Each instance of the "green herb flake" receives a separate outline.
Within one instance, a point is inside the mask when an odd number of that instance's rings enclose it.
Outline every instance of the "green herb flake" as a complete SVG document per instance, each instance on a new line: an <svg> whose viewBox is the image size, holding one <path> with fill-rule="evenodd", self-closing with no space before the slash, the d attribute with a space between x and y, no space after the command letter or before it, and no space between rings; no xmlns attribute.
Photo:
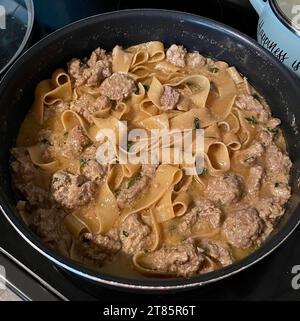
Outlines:
<svg viewBox="0 0 300 321"><path fill-rule="evenodd" d="M208 71L210 71L211 73L215 73L214 74L219 72L219 68L212 66L214 65L209 65L208 67Z"/></svg>
<svg viewBox="0 0 300 321"><path fill-rule="evenodd" d="M194 120L194 125L195 129L200 129L200 122L199 118L195 117Z"/></svg>
<svg viewBox="0 0 300 321"><path fill-rule="evenodd" d="M53 179L53 183L60 181L59 180L59 178L58 177L54 177Z"/></svg>
<svg viewBox="0 0 300 321"><path fill-rule="evenodd" d="M82 169L83 168L88 164L89 160L90 159L81 158L80 161L80 168Z"/></svg>
<svg viewBox="0 0 300 321"><path fill-rule="evenodd" d="M151 250L147 248L143 248L145 249L143 250L145 254L152 252L151 251Z"/></svg>
<svg viewBox="0 0 300 321"><path fill-rule="evenodd" d="M279 128L269 128L268 126L267 130L272 133L277 134L279 133Z"/></svg>
<svg viewBox="0 0 300 321"><path fill-rule="evenodd" d="M126 231L123 231L122 234L126 237L130 236L128 235L130 234Z"/></svg>
<svg viewBox="0 0 300 321"><path fill-rule="evenodd" d="M278 188L280 184L277 182L275 184L275 188Z"/></svg>
<svg viewBox="0 0 300 321"><path fill-rule="evenodd" d="M245 118L250 124L254 125L258 124L258 123L257 119L253 116L249 117L245 117Z"/></svg>
<svg viewBox="0 0 300 321"><path fill-rule="evenodd" d="M169 232L171 232L171 233L177 229L177 225L175 224L170 224L168 227Z"/></svg>
<svg viewBox="0 0 300 321"><path fill-rule="evenodd" d="M273 139L276 140L278 139L280 133L280 129L278 128L267 128L267 131L271 133L272 135L273 133Z"/></svg>
<svg viewBox="0 0 300 321"><path fill-rule="evenodd" d="M225 180L229 179L231 177L228 175L226 175L222 178Z"/></svg>
<svg viewBox="0 0 300 321"><path fill-rule="evenodd" d="M255 92L252 96L253 98L259 102L260 102L260 98L258 94L256 93Z"/></svg>
<svg viewBox="0 0 300 321"><path fill-rule="evenodd" d="M245 159L244 162L249 163L253 161L255 159L253 157L249 157Z"/></svg>
<svg viewBox="0 0 300 321"><path fill-rule="evenodd" d="M116 189L115 188L114 193L117 197L118 196L122 190L122 188L120 187Z"/></svg>
<svg viewBox="0 0 300 321"><path fill-rule="evenodd" d="M136 182L142 178L142 174L140 173L137 174L137 175L128 181L127 187L128 189L135 185Z"/></svg>
<svg viewBox="0 0 300 321"><path fill-rule="evenodd" d="M68 135L68 131L65 131L63 135L65 137L69 136Z"/></svg>

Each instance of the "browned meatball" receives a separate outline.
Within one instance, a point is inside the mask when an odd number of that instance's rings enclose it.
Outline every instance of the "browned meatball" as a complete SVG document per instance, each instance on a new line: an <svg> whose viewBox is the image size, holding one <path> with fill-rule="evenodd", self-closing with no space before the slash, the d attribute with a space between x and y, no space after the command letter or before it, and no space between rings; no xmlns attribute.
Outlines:
<svg viewBox="0 0 300 321"><path fill-rule="evenodd" d="M52 195L56 202L67 209L74 209L78 207L88 203L93 197L96 190L96 185L92 182L87 180L85 176L81 175L76 175L60 170L53 175L51 190Z"/></svg>
<svg viewBox="0 0 300 321"><path fill-rule="evenodd" d="M256 210L251 208L241 209L230 214L226 219L223 226L223 232L227 239L229 243L238 248L244 249L254 245L257 240L258 240L263 228L263 224L261 219L260 219Z"/></svg>
<svg viewBox="0 0 300 321"><path fill-rule="evenodd" d="M100 90L101 94L106 96L112 100L121 100L126 98L130 96L136 89L136 85L133 79L128 76L127 74L123 73L114 73L113 75L108 78L104 80L100 87Z"/></svg>
<svg viewBox="0 0 300 321"><path fill-rule="evenodd" d="M206 194L209 199L215 202L219 202L222 204L226 205L234 203L240 200L244 191L244 185L243 181L241 177L235 174L231 173L227 173L220 176L210 178L208 185L206 189Z"/></svg>

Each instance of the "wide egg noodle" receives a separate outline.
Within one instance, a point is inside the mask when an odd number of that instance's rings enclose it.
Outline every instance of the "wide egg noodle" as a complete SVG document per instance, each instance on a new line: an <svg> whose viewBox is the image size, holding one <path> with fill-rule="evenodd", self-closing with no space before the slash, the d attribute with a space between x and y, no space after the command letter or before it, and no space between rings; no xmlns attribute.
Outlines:
<svg viewBox="0 0 300 321"><path fill-rule="evenodd" d="M74 215L87 226L89 231L94 234L104 234L108 232L114 225L118 218L120 213L115 196L112 189L113 180L115 177L112 169L110 169L106 179L103 184L100 185L99 190L96 197L88 207L84 209L80 209L76 210L73 214Z"/></svg>
<svg viewBox="0 0 300 321"><path fill-rule="evenodd" d="M134 55L131 53L124 50L119 46L115 46L112 52L112 68L113 72L122 72L126 73L129 71Z"/></svg>
<svg viewBox="0 0 300 321"><path fill-rule="evenodd" d="M57 69L53 74L51 79L41 81L37 86L35 90L35 97L34 102L32 107L32 111L35 117L39 124L42 124L44 120L44 111L45 105L49 106L48 109L52 105L59 101L70 101L72 97L72 90L71 81L69 75L62 69Z"/></svg>
<svg viewBox="0 0 300 321"><path fill-rule="evenodd" d="M89 126L85 120L78 114L75 112L71 110L67 110L62 113L61 117L61 121L63 128L66 133L70 132L75 126L80 126L83 130L87 137L89 137L92 141L96 141L97 128L94 126Z"/></svg>
<svg viewBox="0 0 300 321"><path fill-rule="evenodd" d="M157 170L152 182L149 188L143 197L139 198L132 206L127 207L123 209L121 214L123 219L129 215L143 210L149 208L159 200L174 183L179 181L182 176L182 172L179 168L169 165L160 165Z"/></svg>
<svg viewBox="0 0 300 321"><path fill-rule="evenodd" d="M43 157L43 146L40 145L42 144L36 144L38 145L31 146L27 148L27 150L29 154L31 160L34 165L48 172L54 172L58 169L59 165L59 163L57 160L53 160L45 161Z"/></svg>

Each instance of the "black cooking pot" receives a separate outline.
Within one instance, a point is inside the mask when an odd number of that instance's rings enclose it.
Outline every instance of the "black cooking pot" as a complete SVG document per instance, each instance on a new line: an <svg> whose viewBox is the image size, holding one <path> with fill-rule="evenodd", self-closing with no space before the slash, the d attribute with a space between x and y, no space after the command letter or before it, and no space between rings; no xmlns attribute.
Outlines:
<svg viewBox="0 0 300 321"><path fill-rule="evenodd" d="M300 135L298 130L300 123L300 85L297 79L278 61L254 41L235 30L214 21L193 15L179 12L160 10L129 10L103 14L82 20L57 31L42 40L25 53L11 68L2 81L0 87L0 180L0 202L3 213L12 225L31 246L59 266L81 277L107 285L122 287L127 289L164 290L188 289L206 284L227 277L248 267L263 258L281 244L292 232L298 224L300 219L298 178L300 169ZM21 123L33 102L34 89L38 82L51 76L51 72L57 68L63 66L73 57L85 57L98 45L110 51L117 43L125 47L152 40L161 40L167 47L173 43L182 44L191 51L197 50L206 55L236 66L268 101L274 115L282 120L289 150L293 163L291 180L293 195L288 204L287 212L270 238L255 252L244 259L218 271L189 278L141 280L121 278L95 272L59 255L45 246L36 235L27 228L16 213L15 207L16 201L11 185L8 162L9 158L9 150L14 144Z"/></svg>

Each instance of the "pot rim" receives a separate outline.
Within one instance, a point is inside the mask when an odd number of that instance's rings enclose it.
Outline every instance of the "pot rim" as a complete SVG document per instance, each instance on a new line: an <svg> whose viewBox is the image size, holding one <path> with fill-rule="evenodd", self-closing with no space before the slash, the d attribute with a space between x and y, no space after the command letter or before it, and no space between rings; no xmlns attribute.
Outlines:
<svg viewBox="0 0 300 321"><path fill-rule="evenodd" d="M0 197L0 209L6 218L23 239L41 254L54 263L64 269L71 272L76 275L101 284L117 287L129 290L141 290L158 291L181 290L191 289L220 280L235 274L251 266L261 260L272 252L285 241L300 223L300 212L294 211L287 223L283 226L281 231L268 240L257 250L242 260L238 261L227 267L206 274L194 276L190 278L158 279L144 280L146 279L131 279L109 275L105 273L100 273L86 267L68 258L61 256L49 248L21 221L14 208L7 199L6 196L1 194ZM253 40L249 37L234 29L216 21L192 14L178 11L154 9L131 9L127 10L117 11L92 16L78 21L59 29L38 42L21 56L7 72L0 84L0 92L5 89L5 84L10 82L19 65L25 62L30 53L36 54L46 45L54 41L61 36L70 32L74 32L74 27L79 28L84 24L90 24L97 20L105 20L110 18L143 15L163 17L167 15L176 19L180 18L180 22L191 21L220 30L226 34L231 34L243 41L246 45L250 46L258 52L260 56L264 56L275 65L290 82L292 86L296 91L298 79L283 65L264 48L260 46Z"/></svg>

